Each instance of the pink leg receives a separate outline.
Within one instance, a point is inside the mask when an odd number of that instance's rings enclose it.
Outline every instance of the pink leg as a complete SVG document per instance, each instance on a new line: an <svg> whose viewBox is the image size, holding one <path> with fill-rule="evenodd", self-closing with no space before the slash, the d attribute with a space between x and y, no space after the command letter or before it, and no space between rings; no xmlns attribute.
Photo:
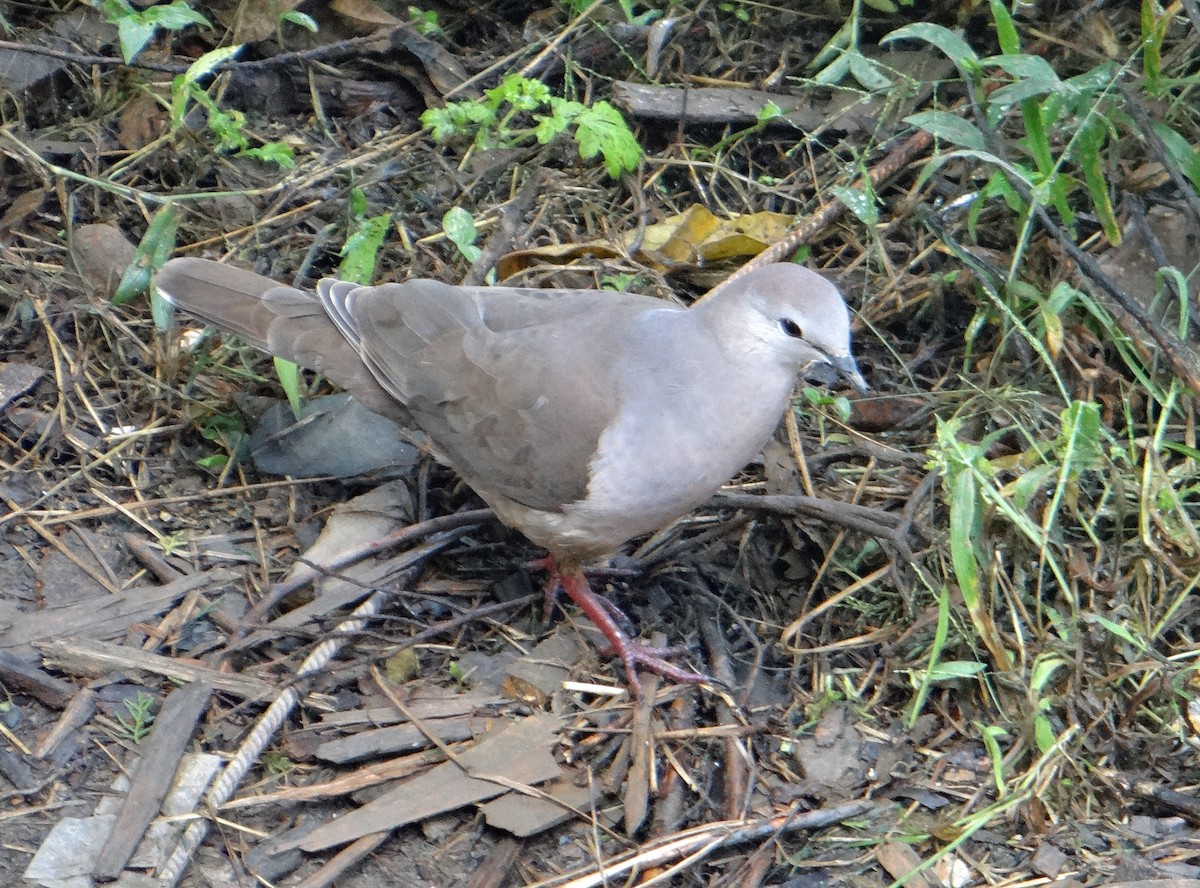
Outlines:
<svg viewBox="0 0 1200 888"><path fill-rule="evenodd" d="M619 657L624 664L631 693L636 697L640 695L641 686L637 674L638 666L680 683L697 683L714 681L710 676L681 669L666 659L682 652L683 648L654 648L631 638L619 625L613 614L615 607L605 599L592 592L581 569L563 571L554 566L551 570L552 588L548 582L547 587L556 589L559 585L580 608L606 638L610 649L605 652Z"/></svg>
<svg viewBox="0 0 1200 888"><path fill-rule="evenodd" d="M543 570L547 572L547 578L542 588L543 596L543 623L549 623L560 591L563 587L562 575L551 554L544 557L526 562L524 566L530 570ZM603 596L594 596L608 611L613 619L626 628L632 625L627 615L615 604ZM686 648L681 646L677 649L679 653L685 652ZM676 651L675 647L669 650Z"/></svg>

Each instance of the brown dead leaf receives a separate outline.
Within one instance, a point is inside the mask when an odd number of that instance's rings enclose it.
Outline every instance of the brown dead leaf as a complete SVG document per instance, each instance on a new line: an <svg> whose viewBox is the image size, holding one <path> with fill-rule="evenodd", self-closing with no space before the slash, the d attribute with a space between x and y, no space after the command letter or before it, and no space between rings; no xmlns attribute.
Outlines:
<svg viewBox="0 0 1200 888"><path fill-rule="evenodd" d="M236 44L256 42L267 38L275 33L280 16L300 5L301 0L248 0L235 5L237 16L224 14L219 10L215 16L219 22L233 32L232 42Z"/></svg>
<svg viewBox="0 0 1200 888"><path fill-rule="evenodd" d="M350 22L351 26L365 34L384 27L394 27L402 21L387 12L371 0L333 0L329 7Z"/></svg>
<svg viewBox="0 0 1200 888"><path fill-rule="evenodd" d="M168 124L168 114L153 96L143 92L135 95L126 103L120 115L117 136L118 143L124 148L131 151L137 150L149 144L166 132Z"/></svg>
<svg viewBox="0 0 1200 888"><path fill-rule="evenodd" d="M49 192L49 188L42 187L26 191L17 196L7 208L0 220L0 235L20 226L27 218L37 212L46 196Z"/></svg>
<svg viewBox="0 0 1200 888"><path fill-rule="evenodd" d="M641 234L640 247L634 258L643 264L661 271L687 266L700 266L732 258L754 256L782 238L795 219L791 215L763 212L722 219L700 205L693 205L684 212L647 227ZM511 252L497 263L498 276L503 280L536 264L564 265L582 257L613 258L625 252L611 242L592 241L584 244L547 246ZM632 232L623 239L624 246L629 247L637 240L639 232Z"/></svg>
<svg viewBox="0 0 1200 888"><path fill-rule="evenodd" d="M126 270L135 259L138 247L127 239L118 227L108 224L88 224L75 229L70 239L70 254L78 272L91 286L96 295L102 298L110 298L114 293Z"/></svg>

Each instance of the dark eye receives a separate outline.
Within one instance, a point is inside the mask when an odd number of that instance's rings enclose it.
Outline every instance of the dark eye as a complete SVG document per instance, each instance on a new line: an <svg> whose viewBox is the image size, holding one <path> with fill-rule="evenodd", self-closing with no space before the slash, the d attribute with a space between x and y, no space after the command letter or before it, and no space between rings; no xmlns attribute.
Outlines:
<svg viewBox="0 0 1200 888"><path fill-rule="evenodd" d="M797 338L803 338L803 332L798 324L789 318L781 318L779 324L784 333L790 337Z"/></svg>

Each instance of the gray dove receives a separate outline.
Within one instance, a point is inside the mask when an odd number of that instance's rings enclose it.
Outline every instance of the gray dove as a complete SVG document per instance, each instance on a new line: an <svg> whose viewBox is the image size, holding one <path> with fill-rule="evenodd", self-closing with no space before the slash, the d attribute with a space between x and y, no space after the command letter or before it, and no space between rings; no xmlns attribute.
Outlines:
<svg viewBox="0 0 1200 888"><path fill-rule="evenodd" d="M735 278L684 309L645 295L599 291L454 286L425 278L370 287L326 278L310 293L248 271L204 259L180 258L167 262L155 280L164 299L262 350L322 374L373 410L426 433L438 458L452 466L504 522L548 550L552 578L598 627L624 665L632 693L639 692L639 666L681 682L707 679L669 662L676 650L650 647L624 631L614 606L590 590L582 565L695 509L761 451L787 408L798 376L827 384L842 378L861 390L866 388L851 353L848 308L835 287L813 271L788 263L765 265Z"/></svg>

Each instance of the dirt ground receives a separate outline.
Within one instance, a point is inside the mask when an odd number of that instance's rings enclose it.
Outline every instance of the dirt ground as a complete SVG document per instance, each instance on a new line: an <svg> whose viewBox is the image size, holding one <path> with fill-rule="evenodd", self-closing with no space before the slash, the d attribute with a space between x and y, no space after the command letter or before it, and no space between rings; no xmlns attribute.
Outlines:
<svg viewBox="0 0 1200 888"><path fill-rule="evenodd" d="M0 884L19 885L571 886L621 884L736 886L1200 885L1192 587L1200 576L1195 257L1200 234L1193 72L1200 24L1182 7L1057 3L1024 10L1009 41L1002 4L770 4L702 1L659 9L598 3L192 2L207 27L169 6L0 3L0 536ZM147 283L169 254L220 259L307 288L323 276L623 289L689 302L770 248L824 273L846 294L867 395L802 387L774 442L707 506L596 566L590 581L629 615L640 638L686 646L680 662L721 680L701 687L647 677L637 702L585 618L568 604L544 622L538 548L481 511L483 503L413 435L375 426L311 372L298 381L310 415L297 428L271 360L148 299ZM948 33L986 61L973 80ZM1175 302L1159 276L1164 265L1181 269ZM244 43L236 58L205 54Z"/></svg>

